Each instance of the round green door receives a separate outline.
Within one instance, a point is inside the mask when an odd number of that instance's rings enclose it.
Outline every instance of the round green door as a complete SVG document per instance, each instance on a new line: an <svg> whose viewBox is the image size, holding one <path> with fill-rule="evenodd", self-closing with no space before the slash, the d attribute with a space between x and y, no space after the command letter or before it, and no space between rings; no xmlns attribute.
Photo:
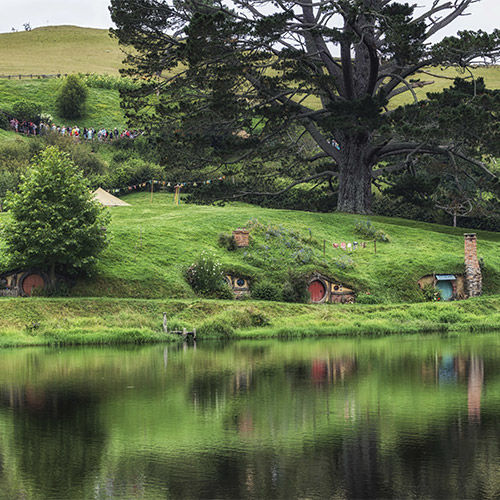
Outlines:
<svg viewBox="0 0 500 500"><path fill-rule="evenodd" d="M451 281L446 281L442 280L444 281L438 281L436 285L436 286L440 291L442 300L447 301L451 300L453 297L453 287Z"/></svg>

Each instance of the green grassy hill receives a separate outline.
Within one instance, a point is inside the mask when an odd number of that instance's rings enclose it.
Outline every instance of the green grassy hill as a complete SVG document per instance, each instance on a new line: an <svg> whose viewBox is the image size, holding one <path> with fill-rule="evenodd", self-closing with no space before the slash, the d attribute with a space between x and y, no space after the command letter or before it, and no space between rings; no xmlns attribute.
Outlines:
<svg viewBox="0 0 500 500"><path fill-rule="evenodd" d="M50 113L55 124L71 126L76 124L81 127L94 127L97 131L99 127L111 128L117 127L121 129L125 127L125 119L120 104L119 92L115 90L98 88L89 88L89 95L85 114L82 118L70 121L59 116L55 104L58 91L64 79L18 80L8 80L0 79L0 109L10 110L15 102L24 99L40 104L44 113Z"/></svg>
<svg viewBox="0 0 500 500"><path fill-rule="evenodd" d="M5 33L0 35L0 75L27 74L92 73L117 75L123 59L123 55L116 40L111 38L107 30L69 26L52 26L35 29L29 32ZM56 113L54 107L55 94L61 82L57 80L48 81L40 80L0 80L0 109L9 107L11 103L22 98L30 99L41 104L44 112L52 114L55 122L60 124L64 122ZM119 106L119 97L117 91L98 89L90 89L89 109L84 119L78 120L76 124L80 126L92 126L119 127L123 126L123 114ZM435 83L415 90L419 98L425 98L426 92L436 92L451 85L453 77L464 76L452 68L442 69L433 67L429 72L447 77L443 80L427 74L421 74L420 79ZM500 66L476 68L474 72L475 77L483 77L490 88L500 88ZM406 92L392 101L392 106L412 102L411 96ZM314 108L318 103L315 98L310 98L308 104Z"/></svg>
<svg viewBox="0 0 500 500"><path fill-rule="evenodd" d="M118 75L118 70L121 65L123 55L115 39L110 38L108 30L70 26L50 26L34 29L28 32L4 33L0 35L0 75L34 74L99 73Z"/></svg>
<svg viewBox="0 0 500 500"><path fill-rule="evenodd" d="M97 275L92 279L79 282L72 293L83 296L157 298L195 298L194 294L184 278L184 271L204 250L213 253L226 271L232 271L252 278L254 282L270 280L278 284L285 280L289 267L305 273L317 270L352 287L362 296L368 292L374 301L383 303L423 300L415 282L424 275L434 273L463 273L463 237L464 229L383 217L371 217L376 228L384 230L392 240L388 243L378 243L375 255L373 244L349 254L332 246L333 242L363 240L354 230L354 226L361 217L347 214L325 214L269 209L238 203L222 207L189 205L174 206L171 194L155 194L151 204L148 192L131 194L125 198L133 206L112 208L112 222L109 230L112 239L98 266ZM500 233L478 231L478 253L484 260L484 294L500 294ZM266 226L270 224L274 226L267 236L263 232L254 234L250 248L227 251L218 244L219 233L246 226L251 218ZM326 255L323 259L323 239L326 243ZM0 221L8 215L0 213ZM0 261L5 259L0 250Z"/></svg>

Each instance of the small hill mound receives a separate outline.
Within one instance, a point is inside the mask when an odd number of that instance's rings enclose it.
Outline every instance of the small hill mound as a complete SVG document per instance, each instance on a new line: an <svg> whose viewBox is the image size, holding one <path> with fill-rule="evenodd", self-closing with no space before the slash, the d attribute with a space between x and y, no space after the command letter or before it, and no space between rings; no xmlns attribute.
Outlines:
<svg viewBox="0 0 500 500"><path fill-rule="evenodd" d="M34 74L96 73L117 75L124 55L119 49L117 41L110 37L108 30L70 26L49 26L22 32L0 34L0 75Z"/></svg>

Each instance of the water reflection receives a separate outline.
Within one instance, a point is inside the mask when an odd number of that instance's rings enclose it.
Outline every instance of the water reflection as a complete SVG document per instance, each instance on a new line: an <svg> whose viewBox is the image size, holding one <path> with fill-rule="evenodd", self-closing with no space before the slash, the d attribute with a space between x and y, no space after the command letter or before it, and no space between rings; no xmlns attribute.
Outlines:
<svg viewBox="0 0 500 500"><path fill-rule="evenodd" d="M352 340L333 339L293 342L244 342L217 344L112 348L3 350L0 356L0 497L10 498L263 498L332 497L347 498L440 497L495 498L500 495L499 458L500 371L497 335L451 338L423 337Z"/></svg>

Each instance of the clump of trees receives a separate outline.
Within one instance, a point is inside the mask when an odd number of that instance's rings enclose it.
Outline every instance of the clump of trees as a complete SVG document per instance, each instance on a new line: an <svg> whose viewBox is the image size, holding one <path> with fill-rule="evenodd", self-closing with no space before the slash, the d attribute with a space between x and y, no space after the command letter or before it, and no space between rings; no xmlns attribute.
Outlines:
<svg viewBox="0 0 500 500"><path fill-rule="evenodd" d="M76 75L69 75L65 80L59 91L56 101L56 105L59 115L65 118L72 119L83 116L88 95L88 89L84 82Z"/></svg>
<svg viewBox="0 0 500 500"><path fill-rule="evenodd" d="M81 172L66 153L61 152L58 148L50 146L36 156L27 172L23 177L17 193L9 193L7 197L7 207L10 212L10 216L0 229L10 261L10 265L16 267L36 267L47 272L54 284L56 272L66 275L89 272L108 242L106 230L109 220L109 215L105 210L93 197Z"/></svg>

